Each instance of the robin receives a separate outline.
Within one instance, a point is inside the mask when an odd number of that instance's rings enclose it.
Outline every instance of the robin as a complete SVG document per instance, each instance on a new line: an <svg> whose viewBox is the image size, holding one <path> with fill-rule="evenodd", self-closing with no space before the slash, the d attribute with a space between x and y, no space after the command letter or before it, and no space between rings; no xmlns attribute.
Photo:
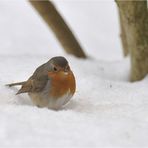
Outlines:
<svg viewBox="0 0 148 148"><path fill-rule="evenodd" d="M51 58L47 63L46 63L38 67L33 74L27 81L9 84L7 86L12 87L10 86L20 85L22 86L20 90L16 93L17 95L23 93L28 93L32 101L36 106L41 107L46 107L50 109L58 110L59 109L69 101L74 94L75 93L76 85L75 78L73 73L71 70L67 60L63 57L59 56Z"/></svg>

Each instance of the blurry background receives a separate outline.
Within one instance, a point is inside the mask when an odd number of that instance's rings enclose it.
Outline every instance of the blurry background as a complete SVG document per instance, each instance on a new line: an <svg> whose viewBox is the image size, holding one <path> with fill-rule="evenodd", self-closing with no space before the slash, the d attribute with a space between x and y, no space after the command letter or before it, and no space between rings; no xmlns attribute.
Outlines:
<svg viewBox="0 0 148 148"><path fill-rule="evenodd" d="M123 56L120 45L119 30L118 16L117 12L116 3L112 0L100 1L102 0L80 0L54 0L55 5L63 16L77 38L80 42L85 52L90 56L98 59L111 60L120 60ZM48 54L50 57L56 55L63 54L64 50L60 47L60 45L53 35L52 31L50 31L37 13L27 1L20 1L16 0L10 1L0 0L0 43L1 47L0 50L0 55L36 55L43 55Z"/></svg>
<svg viewBox="0 0 148 148"><path fill-rule="evenodd" d="M121 49L119 33L119 24L116 3L112 0L53 0L54 3L76 36L86 53L90 58L84 60L65 53L64 49L61 46L50 29L48 28L43 20L28 2L23 0L0 0L0 90L0 147L4 147L8 146L13 147L53 147L57 146L68 147L128 147L148 147L147 139L148 135L148 77L141 81L133 83L129 83L129 77L130 69L129 58L123 58L123 53ZM55 111L44 108L39 108L33 105L27 94L15 95L20 86L9 89L5 84L14 82L27 80L38 66L48 61L53 56L62 55L66 57L70 64L71 68L75 75L77 84L77 89L75 94L68 104L59 111Z"/></svg>

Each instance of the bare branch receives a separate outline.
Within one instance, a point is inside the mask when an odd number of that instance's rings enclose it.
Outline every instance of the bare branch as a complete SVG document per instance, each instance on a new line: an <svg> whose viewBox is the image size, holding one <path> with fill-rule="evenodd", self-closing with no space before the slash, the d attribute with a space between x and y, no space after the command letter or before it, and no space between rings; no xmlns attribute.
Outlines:
<svg viewBox="0 0 148 148"><path fill-rule="evenodd" d="M77 40L76 39L72 32L67 25L62 17L56 9L52 2L47 0L43 1L31 1L31 0L29 1L32 5L37 11L43 19L52 30L59 41L67 53L75 55L77 57L86 58L86 56Z"/></svg>

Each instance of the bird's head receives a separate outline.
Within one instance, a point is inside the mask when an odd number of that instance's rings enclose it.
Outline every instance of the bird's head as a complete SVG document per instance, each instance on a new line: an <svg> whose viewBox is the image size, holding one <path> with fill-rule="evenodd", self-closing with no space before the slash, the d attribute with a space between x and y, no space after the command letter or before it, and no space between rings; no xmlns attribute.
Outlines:
<svg viewBox="0 0 148 148"><path fill-rule="evenodd" d="M48 75L50 78L58 74L59 75L63 76L63 77L69 74L70 71L71 73L70 67L67 60L63 57L61 56L56 56L58 57L54 57L50 59L48 63L50 64L50 70L48 71Z"/></svg>

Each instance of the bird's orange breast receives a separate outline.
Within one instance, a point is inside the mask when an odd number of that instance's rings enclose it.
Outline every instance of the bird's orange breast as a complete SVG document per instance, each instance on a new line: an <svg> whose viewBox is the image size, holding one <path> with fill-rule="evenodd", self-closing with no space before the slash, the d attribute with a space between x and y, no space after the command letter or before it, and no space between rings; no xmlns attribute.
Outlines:
<svg viewBox="0 0 148 148"><path fill-rule="evenodd" d="M50 96L54 98L59 98L63 96L64 96L69 90L72 96L75 92L76 86L75 78L72 72L72 71L67 72L67 73L63 71L61 71L54 73L50 73L48 74L51 79L51 85L50 92Z"/></svg>

